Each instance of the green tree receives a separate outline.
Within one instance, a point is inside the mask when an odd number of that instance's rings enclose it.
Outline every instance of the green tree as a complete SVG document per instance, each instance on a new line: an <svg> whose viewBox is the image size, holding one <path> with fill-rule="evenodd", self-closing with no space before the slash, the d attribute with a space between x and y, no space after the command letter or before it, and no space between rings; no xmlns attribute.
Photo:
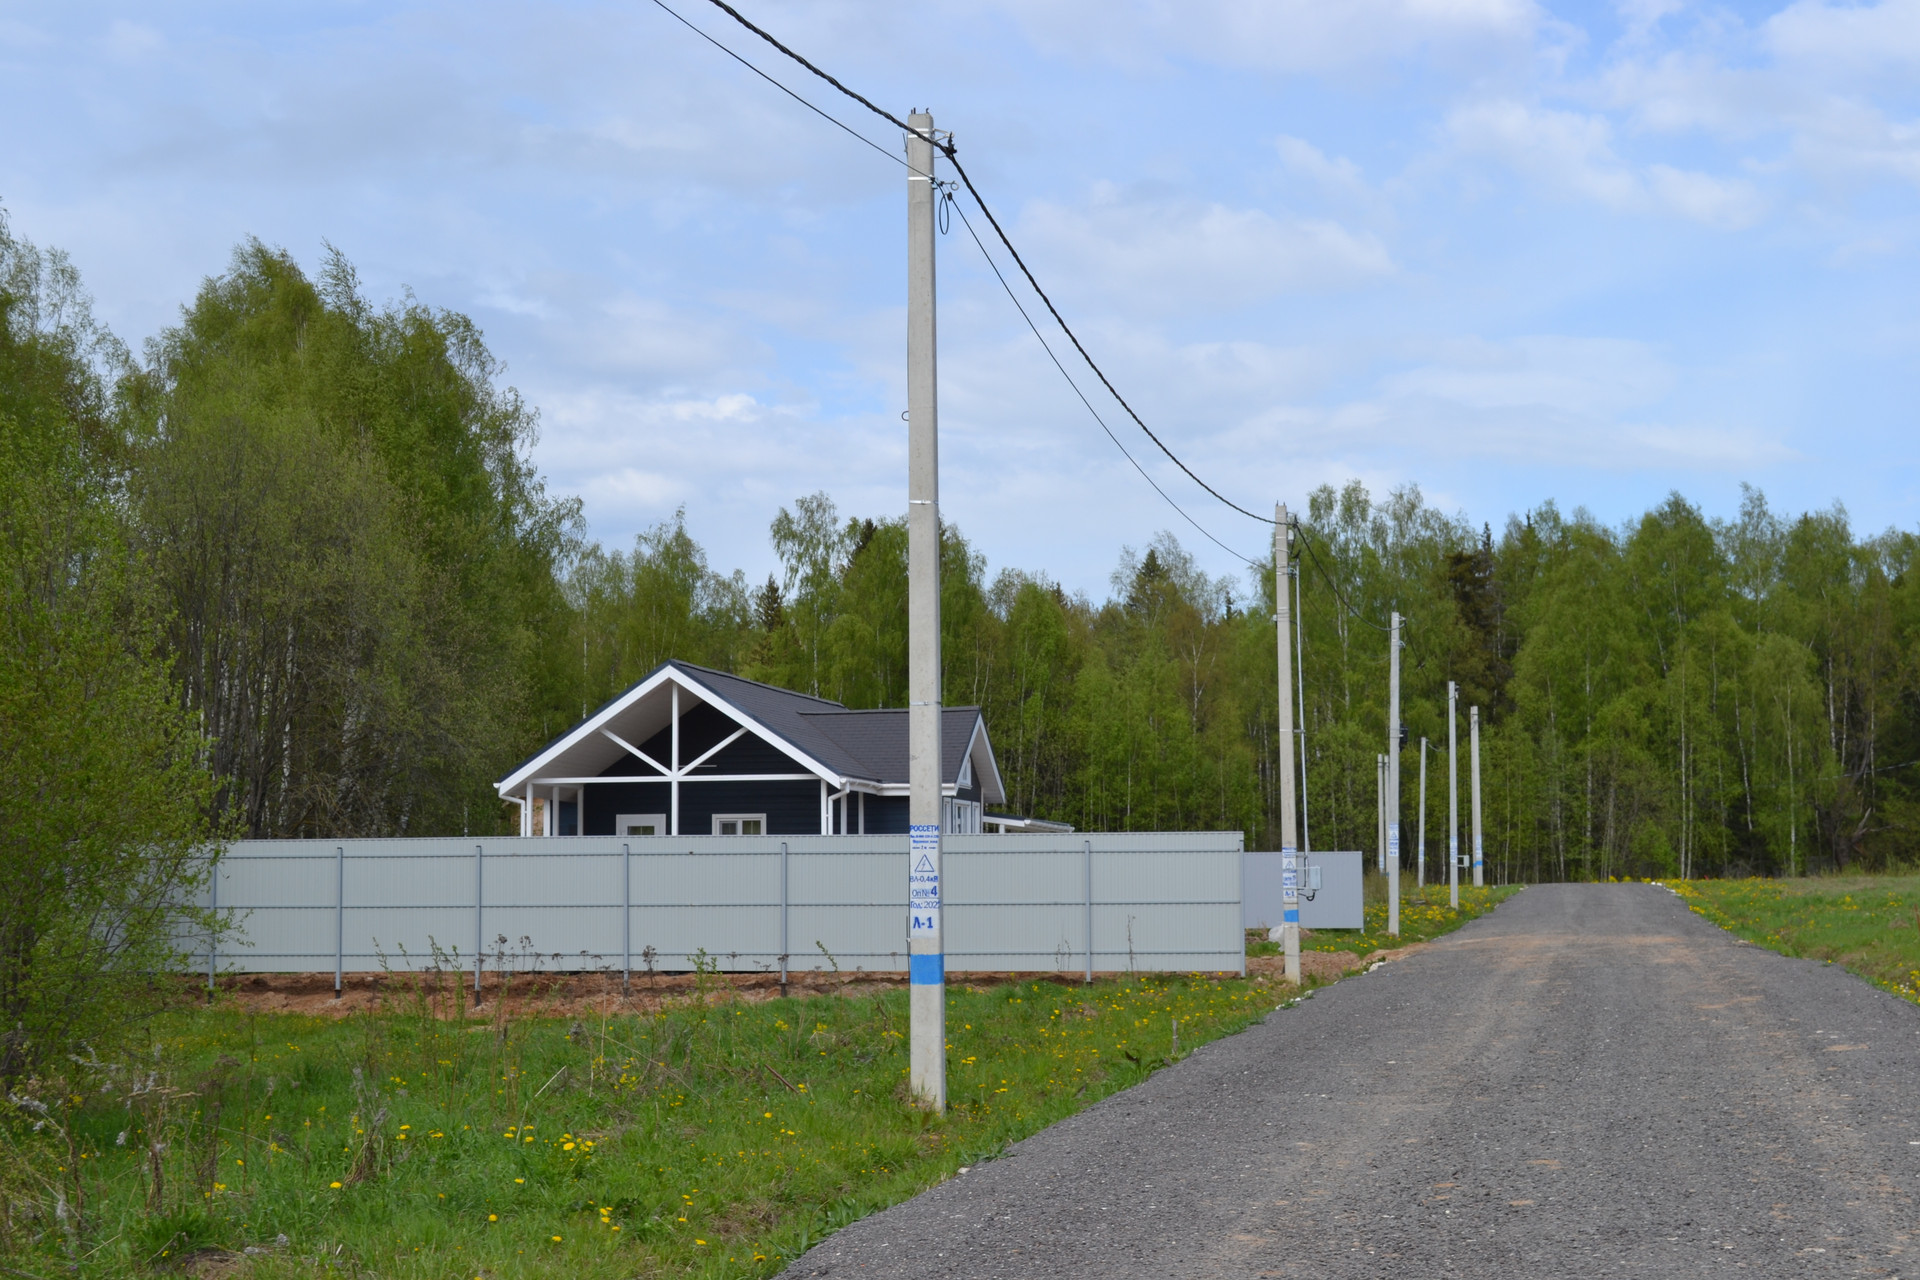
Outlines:
<svg viewBox="0 0 1920 1280"><path fill-rule="evenodd" d="M77 274L63 256L15 239L0 213L0 593L0 765L9 780L0 805L0 1076L8 1083L89 1043L112 1044L169 994L181 933L212 921L189 906L203 887L213 847L206 815L211 786L195 721L174 700L154 605L119 524L117 443L107 384L126 364L118 344L94 322Z"/></svg>
<svg viewBox="0 0 1920 1280"><path fill-rule="evenodd" d="M180 323L149 343L147 370L127 385L132 458L129 490L142 549L165 595L175 672L184 705L201 718L215 744L216 813L252 835L389 834L495 829L503 818L486 782L526 749L575 718L580 678L560 639L572 626L560 574L575 545L576 504L549 500L526 458L536 420L513 392L497 386L499 368L466 318L413 303L379 310L362 299L350 267L333 253L315 283L285 254L251 241L239 247L226 274L207 281Z"/></svg>

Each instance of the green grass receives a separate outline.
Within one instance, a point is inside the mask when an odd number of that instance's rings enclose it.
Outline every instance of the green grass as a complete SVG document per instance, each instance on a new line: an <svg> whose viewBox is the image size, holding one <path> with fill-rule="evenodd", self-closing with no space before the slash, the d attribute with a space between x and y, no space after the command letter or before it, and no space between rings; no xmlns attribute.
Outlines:
<svg viewBox="0 0 1920 1280"><path fill-rule="evenodd" d="M408 1008L338 1020L205 1008L168 1014L157 1026L156 1059L87 1069L37 1092L75 1141L63 1146L61 1123L30 1131L23 1113L8 1126L16 1262L29 1273L116 1277L169 1268L194 1248L289 1244L251 1259L248 1277L377 1275L388 1278L627 1277L655 1272L707 1277L769 1275L834 1229L922 1190L1272 1010L1275 992L1257 980L1145 975L1085 987L1044 982L948 992L950 1111L938 1118L906 1105L906 993L737 1004L718 989L663 1013L596 1020L471 1022L436 1016L431 992L417 991ZM44 1210L58 1189L84 1205L77 1239ZM163 1193L155 1203L145 1147L154 1135L165 1140ZM40 1196L22 1195L27 1166L48 1171ZM161 1091L138 1089L157 1061Z"/></svg>
<svg viewBox="0 0 1920 1280"><path fill-rule="evenodd" d="M1696 913L1747 940L1785 954L1841 964L1857 975L1920 1003L1920 874L1873 876L1840 876L1779 880L1708 880L1667 882Z"/></svg>
<svg viewBox="0 0 1920 1280"><path fill-rule="evenodd" d="M1451 909L1449 889L1443 884L1421 888L1402 881L1401 932L1398 937L1389 934L1386 877L1372 874L1365 879L1364 928L1356 930L1315 929L1302 941L1303 950L1344 951L1363 954L1429 940L1451 931L1489 911L1521 888L1516 886L1461 887L1459 910ZM1279 955L1280 944L1250 933L1248 955Z"/></svg>

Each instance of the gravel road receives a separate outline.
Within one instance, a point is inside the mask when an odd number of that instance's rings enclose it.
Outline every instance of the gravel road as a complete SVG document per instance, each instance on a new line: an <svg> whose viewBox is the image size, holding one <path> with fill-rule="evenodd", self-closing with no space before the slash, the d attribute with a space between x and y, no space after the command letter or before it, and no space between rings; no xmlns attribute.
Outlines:
<svg viewBox="0 0 1920 1280"><path fill-rule="evenodd" d="M1507 1277L1755 1275L1920 1276L1920 1256L1909 1264L1920 1179L1920 1009L1830 967L1747 946L1689 913L1669 891L1649 886L1532 887L1463 929L1368 975L1352 977L1018 1145L1002 1157L835 1235L791 1266L786 1277Z"/></svg>

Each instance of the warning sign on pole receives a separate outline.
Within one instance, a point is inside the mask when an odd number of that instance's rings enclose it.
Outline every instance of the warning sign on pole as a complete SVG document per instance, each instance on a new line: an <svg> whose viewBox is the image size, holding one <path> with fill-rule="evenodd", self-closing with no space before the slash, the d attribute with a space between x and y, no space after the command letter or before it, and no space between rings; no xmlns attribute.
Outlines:
<svg viewBox="0 0 1920 1280"><path fill-rule="evenodd" d="M909 887L910 937L934 937L939 935L941 902L940 879L937 860L939 849L939 830L938 825L913 825L910 834L910 870Z"/></svg>

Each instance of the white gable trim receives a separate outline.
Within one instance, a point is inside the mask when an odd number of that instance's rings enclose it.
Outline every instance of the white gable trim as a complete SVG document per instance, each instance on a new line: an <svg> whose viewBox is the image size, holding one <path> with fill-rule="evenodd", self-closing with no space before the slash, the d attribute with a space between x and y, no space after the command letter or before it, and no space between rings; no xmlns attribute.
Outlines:
<svg viewBox="0 0 1920 1280"><path fill-rule="evenodd" d="M1005 803L1004 786L985 726L984 714L977 714L966 757L970 759L976 745L983 749L991 775L993 789L999 793L998 798L990 800L985 778L976 778L983 803Z"/></svg>
<svg viewBox="0 0 1920 1280"><path fill-rule="evenodd" d="M846 780L759 721L739 710L710 688L670 663L605 707L498 783L496 789L503 799L515 799L527 783L542 777L550 761L591 737L602 735L604 726L630 706L669 683L677 684L723 713L747 731L776 748L810 773L844 789ZM625 748L626 744L608 732L603 734ZM691 765L682 764L680 774L684 778ZM668 770L657 780L667 780L673 775ZM731 743L738 733L720 745ZM622 779L594 779L614 782ZM701 760L715 753L710 750Z"/></svg>

